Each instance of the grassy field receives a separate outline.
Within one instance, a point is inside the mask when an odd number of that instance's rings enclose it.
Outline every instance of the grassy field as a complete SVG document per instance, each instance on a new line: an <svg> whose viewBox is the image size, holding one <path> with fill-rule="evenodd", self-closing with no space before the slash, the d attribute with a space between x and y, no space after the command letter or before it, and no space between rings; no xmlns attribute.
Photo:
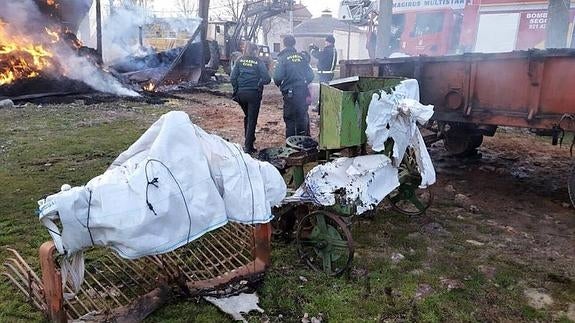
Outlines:
<svg viewBox="0 0 575 323"><path fill-rule="evenodd" d="M429 219L413 219L383 210L372 219L358 221L352 226L357 248L353 272L337 279L312 272L299 261L293 244L273 242L273 265L257 290L266 313L249 315L251 322L300 322L306 313L311 317L321 318L325 322L358 322L362 321L407 322L541 321L568 321L560 306L538 310L527 305L523 295L524 289L546 279L548 272L501 256L482 247L471 245L465 241L474 238L460 228L474 225L469 217L456 220L453 212L458 212L449 201L441 200L428 212L434 223L441 223L443 231L431 232L421 229ZM0 261L8 255L4 247L16 247L32 265L36 266L37 247L50 237L35 217L36 201L45 195L59 190L62 184L80 185L104 171L117 155L131 144L159 116L170 109L170 105L156 106L127 102L86 106L80 103L64 106L27 107L22 109L0 110ZM178 299L149 317L147 322L226 322L230 320L215 308L198 299ZM0 322L41 321L43 316L34 309L4 281L0 285ZM575 302L575 284L570 281L547 284L557 305ZM390 258L393 253L401 253L405 258L395 264ZM495 228L477 234L490 235L501 234ZM482 269L486 264L493 270L491 275Z"/></svg>

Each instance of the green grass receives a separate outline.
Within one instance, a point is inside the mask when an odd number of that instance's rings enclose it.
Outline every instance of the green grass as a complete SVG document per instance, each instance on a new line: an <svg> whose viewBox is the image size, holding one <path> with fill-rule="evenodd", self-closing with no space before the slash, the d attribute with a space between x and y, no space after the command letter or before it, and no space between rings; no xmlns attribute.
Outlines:
<svg viewBox="0 0 575 323"><path fill-rule="evenodd" d="M310 271L298 258L293 243L273 242L273 265L257 289L261 305L271 322L300 322L305 313L332 322L403 321L435 322L515 321L549 321L555 319L551 311L536 310L527 306L523 297L523 283L544 280L546 274L498 257L484 257L485 248L472 247L464 242L470 238L468 232L459 232L458 223L445 220L441 224L453 234L445 237L419 232L422 225L419 220L388 212L379 212L374 219L357 221L352 228L357 250L354 262L355 272L363 271L365 276L352 274L337 278ZM0 110L0 261L7 257L6 246L16 248L33 266L37 268L37 249L49 236L35 217L36 201L45 195L58 191L62 184L81 185L103 172L119 153L124 150L165 111L166 107L146 106L134 109L126 102L120 109L117 104L92 106L47 106L40 109L32 107L19 110ZM150 322L230 322L229 318L201 299L176 299L146 320ZM3 280L0 286L0 322L41 321L42 315L26 303L25 299ZM555 301L575 301L575 289L572 284L554 283ZM477 270L478 266L486 263L497 269L492 281ZM414 298L421 284L431 285L432 293L420 299ZM461 283L460 288L446 289L443 279L452 279ZM394 251L403 254L406 258L395 265L389 258ZM250 322L261 322L264 315L251 313L248 317ZM449 207L449 203L442 200L438 207Z"/></svg>

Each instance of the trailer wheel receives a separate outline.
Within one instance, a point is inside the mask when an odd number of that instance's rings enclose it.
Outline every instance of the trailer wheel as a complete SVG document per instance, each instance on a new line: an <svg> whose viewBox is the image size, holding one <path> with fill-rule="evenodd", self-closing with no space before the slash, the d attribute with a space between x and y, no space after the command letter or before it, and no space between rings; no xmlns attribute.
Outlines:
<svg viewBox="0 0 575 323"><path fill-rule="evenodd" d="M571 171L569 175L568 182L568 191L570 200L573 207L575 207L575 164L573 167L572 165Z"/></svg>
<svg viewBox="0 0 575 323"><path fill-rule="evenodd" d="M326 274L332 276L337 276L345 272L351 265L354 254L354 243L347 223L340 216L324 211L319 210L311 213L302 218L299 222L296 235L296 242L301 259L311 268L316 271L322 271Z"/></svg>
<svg viewBox="0 0 575 323"><path fill-rule="evenodd" d="M476 149L482 144L483 140L483 135L456 128L448 131L445 135L444 142L444 146L447 151L454 156L460 157L464 157L472 155L476 153Z"/></svg>

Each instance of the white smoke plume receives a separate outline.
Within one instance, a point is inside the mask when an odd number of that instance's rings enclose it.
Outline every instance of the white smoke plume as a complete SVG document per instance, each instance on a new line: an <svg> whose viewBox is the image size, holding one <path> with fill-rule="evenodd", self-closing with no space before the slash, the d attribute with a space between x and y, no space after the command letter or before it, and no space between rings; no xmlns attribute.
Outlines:
<svg viewBox="0 0 575 323"><path fill-rule="evenodd" d="M128 3L114 9L114 13L104 20L102 33L103 37L103 51L104 59L107 63L129 55L142 53L139 42L139 28L145 24L145 13L141 7Z"/></svg>
<svg viewBox="0 0 575 323"><path fill-rule="evenodd" d="M96 90L117 95L128 96L139 96L138 93L125 87L116 79L111 75L94 65L88 58L79 56L70 48L64 43L50 47L54 54L53 58L61 68L63 76L83 82ZM0 0L0 18L6 25L12 36L20 36L27 39L31 39L39 44L49 44L52 42L47 37L45 28L53 26L54 22L40 12L36 3L31 0L22 0L16 1Z"/></svg>

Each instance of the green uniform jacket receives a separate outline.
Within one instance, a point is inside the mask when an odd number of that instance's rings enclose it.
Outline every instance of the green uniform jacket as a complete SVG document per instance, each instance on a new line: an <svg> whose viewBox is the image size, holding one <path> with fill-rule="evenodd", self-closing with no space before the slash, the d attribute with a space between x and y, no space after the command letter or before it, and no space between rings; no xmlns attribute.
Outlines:
<svg viewBox="0 0 575 323"><path fill-rule="evenodd" d="M314 77L313 71L309 64L309 60L300 53L299 53L293 48L286 48L278 55L278 63L276 67L273 79L275 84L280 87L282 93L284 93L291 89L298 87L307 87L307 85L313 81Z"/></svg>
<svg viewBox="0 0 575 323"><path fill-rule="evenodd" d="M264 85L268 84L272 81L266 66L259 58L253 57L241 57L235 64L231 74L231 82L235 93L245 91L257 90L262 91Z"/></svg>

